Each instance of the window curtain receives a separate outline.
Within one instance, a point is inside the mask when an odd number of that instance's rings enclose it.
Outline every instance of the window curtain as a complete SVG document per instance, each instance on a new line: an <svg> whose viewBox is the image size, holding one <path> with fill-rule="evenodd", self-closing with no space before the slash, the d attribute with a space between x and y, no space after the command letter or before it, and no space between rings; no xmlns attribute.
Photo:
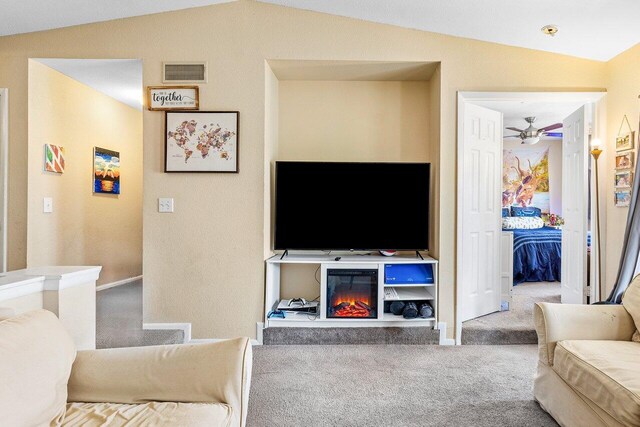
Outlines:
<svg viewBox="0 0 640 427"><path fill-rule="evenodd" d="M624 293L635 275L639 274L640 241L640 163L636 158L636 164L630 203L623 243L623 247L617 276L615 286L606 301L607 303L620 304Z"/></svg>

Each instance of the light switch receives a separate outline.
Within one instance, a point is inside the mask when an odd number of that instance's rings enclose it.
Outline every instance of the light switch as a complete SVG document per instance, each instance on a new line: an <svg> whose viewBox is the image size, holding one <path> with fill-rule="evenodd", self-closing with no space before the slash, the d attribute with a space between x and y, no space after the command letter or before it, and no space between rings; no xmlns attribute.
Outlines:
<svg viewBox="0 0 640 427"><path fill-rule="evenodd" d="M158 211L161 213L173 213L174 211L174 199L172 198L159 198L158 201Z"/></svg>
<svg viewBox="0 0 640 427"><path fill-rule="evenodd" d="M43 198L43 212L46 213L52 213L53 211L53 199L50 197L47 197Z"/></svg>

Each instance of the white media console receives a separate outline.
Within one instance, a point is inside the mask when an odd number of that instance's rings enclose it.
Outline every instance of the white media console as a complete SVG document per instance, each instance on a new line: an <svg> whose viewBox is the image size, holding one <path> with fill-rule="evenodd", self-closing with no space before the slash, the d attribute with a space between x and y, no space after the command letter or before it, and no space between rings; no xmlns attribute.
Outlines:
<svg viewBox="0 0 640 427"><path fill-rule="evenodd" d="M416 255L387 257L378 255L342 255L338 254L324 255L312 255L288 254L281 259L281 255L275 255L266 261L265 324L265 328L272 327L362 327L417 326L437 328L438 310L438 261L429 257L422 259ZM371 318L337 318L328 310L329 304L327 295L328 277L332 274L339 274L339 270L350 271L361 271L373 277L377 276L377 286L374 293L375 304L365 304L364 307L375 306L375 315ZM321 273L320 282L320 305L316 316L305 313L286 313L286 318L269 317L269 313L274 310L281 299L280 290L280 276L281 266L288 264L315 264L320 266ZM410 264L418 266L429 264L432 272L432 280L427 280L428 283L413 282L409 283L391 283L391 279L384 274L389 265ZM428 302L433 308L433 317L406 319L402 316L384 312L385 301L395 301L393 300L421 302Z"/></svg>

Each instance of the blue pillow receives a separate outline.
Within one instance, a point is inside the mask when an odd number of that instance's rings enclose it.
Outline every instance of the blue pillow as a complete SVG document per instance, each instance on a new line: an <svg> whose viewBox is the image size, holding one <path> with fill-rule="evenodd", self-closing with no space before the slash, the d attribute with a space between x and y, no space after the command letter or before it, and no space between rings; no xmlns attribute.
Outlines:
<svg viewBox="0 0 640 427"><path fill-rule="evenodd" d="M513 206L515 207L511 207L511 215L515 217L540 217L541 215L541 209L534 207L517 207Z"/></svg>
<svg viewBox="0 0 640 427"><path fill-rule="evenodd" d="M502 210L502 218L509 217L510 215L510 211L508 207L503 207Z"/></svg>

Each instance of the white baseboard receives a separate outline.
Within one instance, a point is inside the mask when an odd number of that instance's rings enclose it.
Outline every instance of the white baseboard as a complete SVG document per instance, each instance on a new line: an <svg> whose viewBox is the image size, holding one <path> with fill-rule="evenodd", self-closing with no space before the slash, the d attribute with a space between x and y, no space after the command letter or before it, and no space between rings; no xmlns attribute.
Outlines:
<svg viewBox="0 0 640 427"><path fill-rule="evenodd" d="M264 322L257 322L256 327L256 341L259 345L263 345L263 336L264 326Z"/></svg>
<svg viewBox="0 0 640 427"><path fill-rule="evenodd" d="M192 342L191 335L191 323L143 323L143 330L182 330L184 335L184 343Z"/></svg>
<svg viewBox="0 0 640 427"><path fill-rule="evenodd" d="M447 331L447 326L446 322L439 322L438 325L438 329L440 334L439 339L439 345L444 345L451 346L456 344L455 340L446 337Z"/></svg>
<svg viewBox="0 0 640 427"><path fill-rule="evenodd" d="M143 277L141 274L140 276L136 276L109 283L100 285L96 287L96 291L101 291L126 284L142 279Z"/></svg>

